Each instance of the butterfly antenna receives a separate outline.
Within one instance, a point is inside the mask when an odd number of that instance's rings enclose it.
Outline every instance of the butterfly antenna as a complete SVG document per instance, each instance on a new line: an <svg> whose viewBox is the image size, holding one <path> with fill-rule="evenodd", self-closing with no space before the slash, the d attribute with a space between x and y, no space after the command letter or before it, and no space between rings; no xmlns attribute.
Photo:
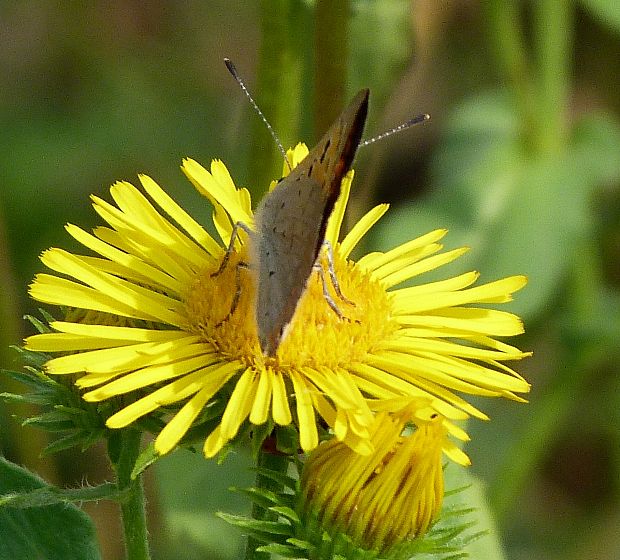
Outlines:
<svg viewBox="0 0 620 560"><path fill-rule="evenodd" d="M427 121L430 119L430 115L426 114L421 114L389 130L369 139L360 142L359 147L363 147L384 139L396 133L400 132L409 128L413 126Z"/></svg>
<svg viewBox="0 0 620 560"><path fill-rule="evenodd" d="M257 104L250 93L245 83L239 75L236 68L231 60L227 58L224 58L224 62L229 72L237 82L247 97L252 106L260 118L264 123L284 158L290 170L292 169L291 163L289 161L285 150L280 140L270 124Z"/></svg>

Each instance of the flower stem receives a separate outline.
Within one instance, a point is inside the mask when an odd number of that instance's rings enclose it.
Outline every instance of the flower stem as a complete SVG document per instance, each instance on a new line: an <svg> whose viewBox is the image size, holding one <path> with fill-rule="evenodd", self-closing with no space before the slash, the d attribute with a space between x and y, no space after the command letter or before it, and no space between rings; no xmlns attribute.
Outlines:
<svg viewBox="0 0 620 560"><path fill-rule="evenodd" d="M315 94L314 109L315 135L318 139L327 130L339 113L345 102L346 88L348 81L349 47L349 24L351 9L350 0L318 0L316 4L315 19L314 48L315 55L314 68Z"/></svg>
<svg viewBox="0 0 620 560"><path fill-rule="evenodd" d="M532 4L534 15L533 19L534 37L537 53L538 80L537 89L538 109L537 116L538 148L542 153L555 152L564 146L566 138L566 115L571 57L570 52L572 41L572 3L567 0L541 0Z"/></svg>
<svg viewBox="0 0 620 560"><path fill-rule="evenodd" d="M282 473L286 473L289 463L288 457L281 455L277 455L260 451L259 454L257 464L258 469L265 469ZM262 552L258 552L256 549L261 543L252 537L248 537L245 560L269 560L270 554ZM272 491L277 492L281 490L281 486L271 479L258 472L255 487ZM259 520L275 520L277 516L258 505L254 504L252 510L252 518Z"/></svg>
<svg viewBox="0 0 620 560"><path fill-rule="evenodd" d="M126 551L126 559L131 560L150 560L148 544L145 509L145 502L142 476L132 479L131 474L140 450L141 433L137 430L125 429L121 435L119 459L114 464L116 471L119 490L127 490L127 496L121 503L122 524Z"/></svg>
<svg viewBox="0 0 620 560"><path fill-rule="evenodd" d="M487 21L489 41L493 49L500 75L507 84L515 99L522 124L521 128L524 142L528 146L533 143L532 134L536 127L536 107L532 68L528 58L522 26L522 19L519 5L513 0L491 0L483 4Z"/></svg>
<svg viewBox="0 0 620 560"><path fill-rule="evenodd" d="M300 2L292 0L262 0L260 4L261 46L259 55L257 85L255 96L258 104L283 144L285 148L298 140L302 99L300 93L302 88L304 67L303 60L305 15L303 6ZM252 140L249 171L257 191L253 195L262 195L267 189L271 180L282 175L282 156L262 121L252 116Z"/></svg>

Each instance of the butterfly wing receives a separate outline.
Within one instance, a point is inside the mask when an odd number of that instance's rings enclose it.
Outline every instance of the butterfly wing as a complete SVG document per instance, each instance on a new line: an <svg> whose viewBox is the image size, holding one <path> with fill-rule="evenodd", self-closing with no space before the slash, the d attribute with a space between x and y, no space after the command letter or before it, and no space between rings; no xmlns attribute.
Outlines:
<svg viewBox="0 0 620 560"><path fill-rule="evenodd" d="M299 165L264 198L256 213L252 264L257 276L256 319L259 339L263 353L268 356L275 355L286 327L291 321L323 242L328 220L340 192L341 181L350 168L360 141L367 113L369 90L361 90L320 141Z"/></svg>
<svg viewBox="0 0 620 560"><path fill-rule="evenodd" d="M258 334L261 347L265 355L274 355L277 349L285 327L291 320L317 257L315 248L320 236L320 226L324 205L317 194L318 184L305 176L294 182L283 182L276 187L259 208L257 212L257 231L260 232L255 244L257 277L256 316Z"/></svg>

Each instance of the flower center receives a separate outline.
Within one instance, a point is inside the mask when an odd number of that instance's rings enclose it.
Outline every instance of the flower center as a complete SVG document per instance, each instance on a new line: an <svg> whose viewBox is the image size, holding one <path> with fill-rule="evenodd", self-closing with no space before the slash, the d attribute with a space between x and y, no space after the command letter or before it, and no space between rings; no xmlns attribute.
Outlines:
<svg viewBox="0 0 620 560"><path fill-rule="evenodd" d="M249 365L270 363L274 368L327 367L341 367L362 359L380 341L397 329L396 323L390 319L390 307L388 295L377 281L350 262L339 257L336 250L334 257L334 269L342 295L337 294L325 261L322 275L317 270L312 273L292 320L274 358L267 358L262 355L258 342L254 308L255 281L253 272L240 264L248 261L243 249L241 253L232 253L226 266L218 274L216 267L204 270L197 278L185 297L190 330L200 335L230 359L238 359ZM323 291L323 282L321 275L325 280L330 299L340 313L332 308Z"/></svg>

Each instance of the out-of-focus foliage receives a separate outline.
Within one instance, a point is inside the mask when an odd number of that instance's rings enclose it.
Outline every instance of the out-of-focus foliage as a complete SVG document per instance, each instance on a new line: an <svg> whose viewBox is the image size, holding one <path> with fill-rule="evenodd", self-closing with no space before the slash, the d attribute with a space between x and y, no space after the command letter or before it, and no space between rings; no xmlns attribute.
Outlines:
<svg viewBox="0 0 620 560"><path fill-rule="evenodd" d="M472 246L468 267L480 270L484 281L515 273L528 273L529 283L511 307L525 317L527 335L518 346L535 351L534 358L516 366L533 384L530 405L481 404L493 421L471 423L473 472L486 482L491 514L506 545L506 559L614 559L620 556L617 531L620 496L620 354L620 98L617 85L620 55L620 8L615 0L568 0L461 2L352 0L345 83L349 92L369 86L372 93L367 135L376 134L421 112L431 113L431 122L359 151L352 205L358 214L387 199L393 205L368 248L384 249L437 227L450 228L447 244ZM282 114L273 116L282 137L294 134L311 143L315 68L317 30L310 25L286 26L300 13L310 23L318 1L141 3L64 4L45 1L2 4L0 8L0 272L2 276L0 354L3 366L15 369L18 355L6 349L19 341L27 326L20 316L34 312L25 288L39 265L36 255L50 245L74 249L62 227L68 221L90 228L98 222L87 201L91 193L103 195L116 179L133 181L138 172L147 172L205 225L208 209L177 169L186 155L207 164L213 158L223 158L237 182L258 194L268 186L249 173L251 144L256 143L255 116L221 62L225 55L233 59L261 105L270 106L268 86L257 77L269 66L275 75L289 73L286 94L279 91ZM184 452L158 462L149 486L155 558L239 558L240 538L212 514L216 509L243 508L225 489L230 485L248 486L243 457L229 457L222 467ZM1 406L0 448L4 454L63 485L107 478L102 457L63 454L40 462L36 456L46 444L31 427L21 428L12 417L17 408ZM100 511L94 514L104 558L118 558L118 534Z"/></svg>

